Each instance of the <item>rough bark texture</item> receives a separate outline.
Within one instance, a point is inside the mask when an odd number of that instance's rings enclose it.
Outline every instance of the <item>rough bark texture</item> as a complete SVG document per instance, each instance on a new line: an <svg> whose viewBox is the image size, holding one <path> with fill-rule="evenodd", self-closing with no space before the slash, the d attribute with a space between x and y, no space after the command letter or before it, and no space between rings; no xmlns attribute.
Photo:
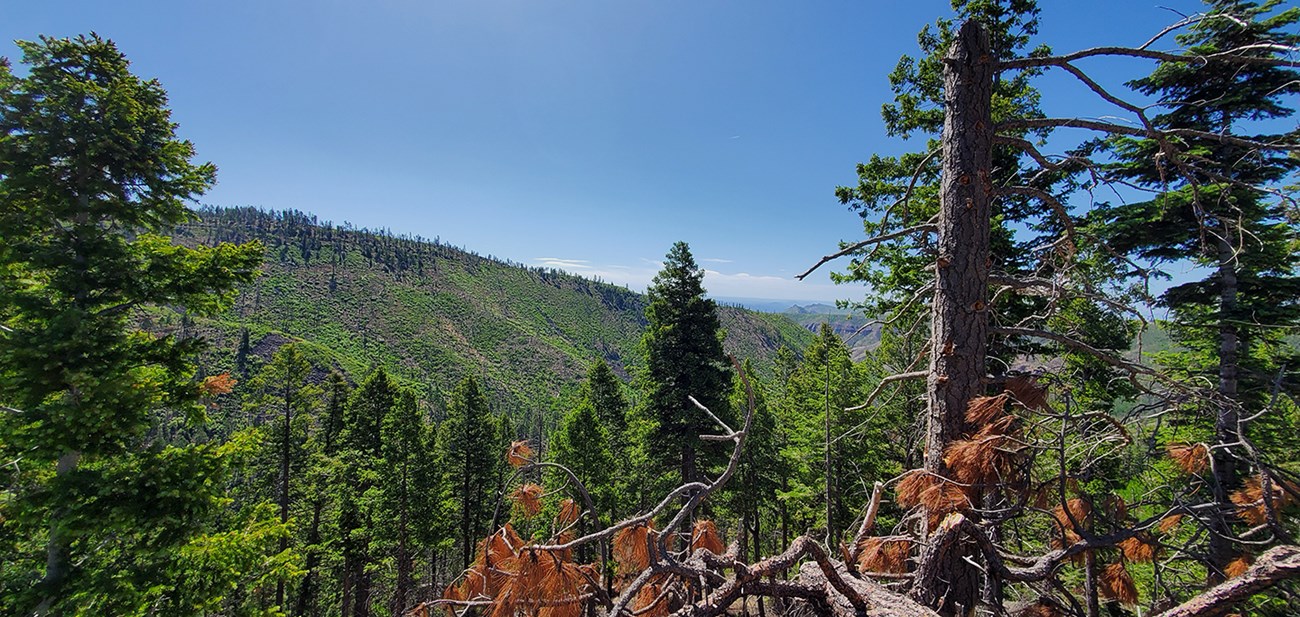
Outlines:
<svg viewBox="0 0 1300 617"><path fill-rule="evenodd" d="M825 608L829 610L829 614L835 617L938 617L938 614L904 595L892 592L876 582L866 579L855 578L841 562L834 560L835 569L849 586L866 601L867 607L865 614L857 613L851 603L841 594L835 593L817 563L807 562L800 567L798 578L799 582L827 589L830 601ZM819 614L815 607L805 605L809 613Z"/></svg>
<svg viewBox="0 0 1300 617"><path fill-rule="evenodd" d="M991 182L993 131L990 108L994 70L987 33L981 25L970 20L962 25L944 63L945 104L946 110L942 141L943 168L938 229L937 284L933 302L932 337L928 383L928 418L924 470L947 477L948 473L943 457L945 447L962 436L965 411L970 399L979 394L985 373L988 326L988 281L990 266L990 223L993 188ZM943 603L935 607L945 614L956 614L959 605L969 610L978 598L980 571L962 559L964 551L935 550L924 553L919 569L931 578L916 578L916 596ZM932 590L943 589L945 593L933 598ZM927 559L945 562L926 563Z"/></svg>
<svg viewBox="0 0 1300 617"><path fill-rule="evenodd" d="M1213 617L1226 614L1239 608L1239 603L1283 580L1300 577L1300 546L1279 546L1266 552L1244 573L1162 614L1157 617Z"/></svg>
<svg viewBox="0 0 1300 617"><path fill-rule="evenodd" d="M1240 437L1238 432L1239 410L1238 380L1239 346L1237 327L1234 322L1238 308L1238 287L1236 271L1236 251L1222 236L1217 241L1218 246L1220 287L1219 328L1219 393L1222 397L1215 418L1215 440L1218 445L1238 443ZM1231 531L1227 518L1235 508L1229 496L1238 479L1236 455L1231 448L1221 447L1213 449L1214 499L1219 506L1210 519L1209 557L1213 568L1210 577L1211 582L1221 582L1226 565L1235 557L1230 535ZM1232 231L1226 227L1221 233L1227 234Z"/></svg>

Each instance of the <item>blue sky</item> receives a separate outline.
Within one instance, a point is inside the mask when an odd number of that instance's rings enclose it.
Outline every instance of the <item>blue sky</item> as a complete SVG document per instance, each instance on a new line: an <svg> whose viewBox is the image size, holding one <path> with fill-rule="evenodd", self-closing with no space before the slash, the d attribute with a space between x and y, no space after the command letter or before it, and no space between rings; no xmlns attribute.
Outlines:
<svg viewBox="0 0 1300 617"><path fill-rule="evenodd" d="M301 209L327 220L426 236L513 261L558 267L642 290L673 241L687 240L707 273L705 285L714 295L811 301L862 297L862 287L831 285L824 272L801 283L792 278L844 240L861 238L860 221L832 196L835 186L855 183L854 165L873 153L896 154L910 145L886 138L878 110L890 97L887 75L902 54L916 53L915 35L924 24L951 13L946 2L707 0L610 1L446 0L164 2L43 0L9 4L0 23L0 56L16 56L11 40L94 32L116 41L142 76L158 78L167 90L182 135L219 168L219 181L203 203ZM1137 45L1179 16L1166 7L1192 14L1201 5L1184 0L1067 2L1044 0L1040 39L1060 52L1104 44ZM1112 114L1065 79L1044 82L1044 105L1050 114ZM1089 66L1112 85L1141 74L1150 66L1110 61Z"/></svg>

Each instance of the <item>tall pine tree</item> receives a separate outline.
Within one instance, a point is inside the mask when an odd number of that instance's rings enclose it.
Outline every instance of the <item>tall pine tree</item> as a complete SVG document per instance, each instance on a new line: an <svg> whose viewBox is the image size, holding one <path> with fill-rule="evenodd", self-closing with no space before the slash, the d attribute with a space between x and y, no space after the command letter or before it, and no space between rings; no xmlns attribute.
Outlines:
<svg viewBox="0 0 1300 617"><path fill-rule="evenodd" d="M1271 58L1282 48L1294 48L1300 41L1293 27L1300 21L1300 7L1277 12L1281 2L1209 1L1207 15L1178 39L1194 54L1194 60L1161 62L1151 75L1131 83L1136 89L1159 100L1159 113L1150 119L1156 129L1201 131L1205 136L1183 136L1190 166L1175 164L1156 140L1130 137L1112 139L1108 145L1120 162L1111 168L1118 177L1156 192L1154 199L1102 208L1093 214L1096 227L1112 248L1155 269L1187 261L1199 267L1201 279L1172 285L1156 301L1171 310L1170 336L1184 351L1166 357L1190 378L1216 382L1218 398L1196 438L1213 443L1213 497L1220 509L1206 516L1212 576L1220 578L1237 553L1231 540L1232 493L1246 471L1247 452L1240 447L1240 419L1263 411L1278 384L1293 382L1298 367L1282 336L1300 324L1300 238L1294 224L1294 200L1278 192L1283 182L1294 179L1300 161L1280 147L1274 150L1215 139L1213 135L1228 135L1264 144L1296 144L1297 134L1269 134L1267 121L1288 118L1295 112L1285 101L1300 92L1300 71L1266 63L1244 64L1213 55L1235 48L1237 55Z"/></svg>
<svg viewBox="0 0 1300 617"><path fill-rule="evenodd" d="M192 359L203 343L195 338L162 337L137 331L130 321L136 306L178 306L200 315L226 307L236 285L252 280L262 251L256 244L189 249L174 245L163 233L193 217L186 205L214 182L215 166L193 163L194 146L178 138L159 82L137 78L114 43L93 36L18 42L27 69L21 78L0 60L0 328L0 458L23 462L0 507L0 579L5 581L0 613L22 615L191 611L224 592L231 578L209 570L210 585L183 585L185 551L218 509L223 461L216 445L166 445L150 437L159 409L178 410L192 426L204 421Z"/></svg>
<svg viewBox="0 0 1300 617"><path fill-rule="evenodd" d="M644 415L648 422L645 446L649 461L659 469L646 470L653 477L661 477L663 468L677 467L681 483L697 482L713 457L701 457L702 445L699 435L719 431L715 423L688 399L693 397L722 419L729 417L728 396L731 386L731 374L722 345L722 335L715 302L706 298L702 283L705 271L697 265L686 242L676 242L668 254L662 268L647 291L649 303L646 309L647 325L642 341L647 356L643 377L646 396Z"/></svg>

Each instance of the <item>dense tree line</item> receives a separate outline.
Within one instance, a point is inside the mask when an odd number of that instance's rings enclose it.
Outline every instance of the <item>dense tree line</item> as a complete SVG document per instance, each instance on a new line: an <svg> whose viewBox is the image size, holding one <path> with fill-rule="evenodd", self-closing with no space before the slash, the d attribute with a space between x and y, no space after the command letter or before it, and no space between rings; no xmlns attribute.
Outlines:
<svg viewBox="0 0 1300 617"><path fill-rule="evenodd" d="M215 177L175 135L160 85L136 78L114 45L95 36L22 43L26 77L0 64L0 232L0 454L8 464L0 492L0 611L16 614L284 614L359 617L430 610L575 617L585 611L717 615L736 605L781 613L797 602L817 613L956 614L1094 615L1143 609L1190 615L1207 583L1243 595L1300 569L1294 544L1300 477L1291 436L1300 426L1291 335L1300 322L1296 209L1286 186L1299 167L1295 134L1261 134L1256 121L1289 117L1300 76L1278 53L1296 48L1300 9L1216 1L1179 36L1189 55L1129 50L1157 67L1134 87L1159 101L1157 114L1125 103L1045 47L1033 47L1038 13L1033 1L956 1L957 18L922 32L920 58L904 58L892 77L898 99L884 110L890 134L927 136L926 151L863 163L858 186L839 189L840 200L863 213L868 240L843 247L854 259L843 279L870 282L884 327L881 345L860 362L825 324L807 349L782 351L770 376L724 354L718 313L687 244L674 244L647 294L641 362L626 383L599 357L553 419L493 407L499 395L471 374L447 392L398 380L382 362L353 375L291 336L261 362L244 327L232 351L233 373L201 373L193 361L203 342L185 331L162 336L137 329L136 310L162 304L202 316L229 305L234 287L255 278L259 256L288 263L357 256L399 275L436 267L452 250L438 243L322 225L305 213L186 209ZM1145 128L1046 118L1032 79L1054 68L1067 70L1104 99L1136 114ZM1143 326L1134 301L1168 307L1174 348L1152 363L1122 356ZM1177 260L1196 263L1206 275L1149 298L1134 282ZM1145 199L1068 208L1069 198L1098 177L1123 183ZM1103 134L1054 159L1036 150L1049 130L1082 126ZM608 302L640 302L614 288L536 269L538 279L610 294ZM1247 605L1257 615L1295 612L1295 592L1287 589ZM183 249L161 234L179 228L213 246ZM227 422L214 441L204 424L213 409Z"/></svg>

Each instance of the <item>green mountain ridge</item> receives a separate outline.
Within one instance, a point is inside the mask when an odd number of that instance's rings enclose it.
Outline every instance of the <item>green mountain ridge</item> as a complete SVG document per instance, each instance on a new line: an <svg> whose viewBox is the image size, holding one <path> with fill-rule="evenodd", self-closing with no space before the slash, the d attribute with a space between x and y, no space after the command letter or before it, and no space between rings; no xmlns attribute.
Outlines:
<svg viewBox="0 0 1300 617"><path fill-rule="evenodd" d="M387 366L398 378L429 392L446 392L467 373L479 377L495 403L526 414L547 409L582 378L590 362L601 356L626 380L640 359L639 341L644 324L645 297L625 288L550 269L533 268L480 255L433 240L335 226L298 211L270 212L252 208L204 208L198 220L175 231L176 242L189 245L258 240L267 248L262 278L242 291L233 308L213 318L191 319L182 315L156 314L154 328L196 328L212 342L208 373L234 370L241 328L248 328L251 355L263 360L289 340L306 341L321 363L338 365L356 378L378 363ZM725 349L740 359L751 359L761 371L770 370L775 350L784 345L800 352L813 338L807 330L785 316L723 306L718 309L726 334Z"/></svg>

